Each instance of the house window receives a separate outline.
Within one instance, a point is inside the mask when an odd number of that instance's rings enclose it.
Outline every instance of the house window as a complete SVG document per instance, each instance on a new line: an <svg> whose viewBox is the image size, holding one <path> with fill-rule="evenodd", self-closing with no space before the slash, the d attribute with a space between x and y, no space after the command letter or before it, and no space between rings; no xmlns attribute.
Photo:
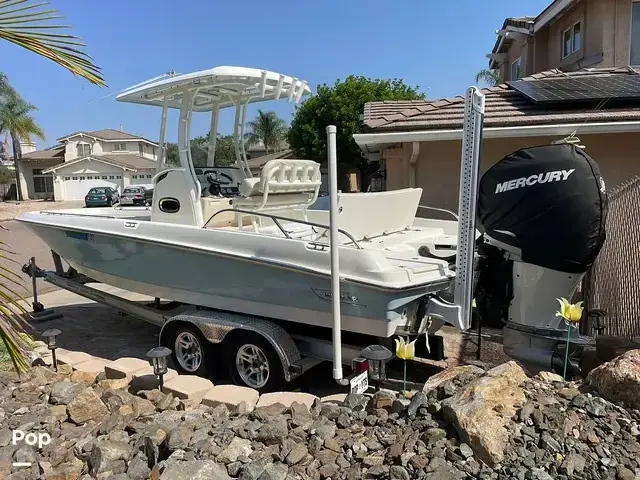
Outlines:
<svg viewBox="0 0 640 480"><path fill-rule="evenodd" d="M34 188L34 193L53 193L53 176L50 174L42 174L43 169L33 169L32 172Z"/></svg>
<svg viewBox="0 0 640 480"><path fill-rule="evenodd" d="M139 177L136 175L132 175L133 180L134 179L137 179Z"/></svg>
<svg viewBox="0 0 640 480"><path fill-rule="evenodd" d="M78 178L81 180L85 180L85 177L84 176L82 177Z"/></svg>
<svg viewBox="0 0 640 480"><path fill-rule="evenodd" d="M142 143L140 143L139 146L139 155L142 156L143 156L144 152L144 148Z"/></svg>
<svg viewBox="0 0 640 480"><path fill-rule="evenodd" d="M104 180L105 180L109 177L105 176L100 177Z"/></svg>
<svg viewBox="0 0 640 480"><path fill-rule="evenodd" d="M91 176L87 176L87 178L86 176L87 180L91 180L94 178Z"/></svg>
<svg viewBox="0 0 640 480"><path fill-rule="evenodd" d="M521 74L521 57L519 57L511 64L510 79L512 80L516 80L520 78Z"/></svg>
<svg viewBox="0 0 640 480"><path fill-rule="evenodd" d="M640 2L635 1L632 3L631 24L631 32L630 39L631 43L630 48L630 65L640 65Z"/></svg>
<svg viewBox="0 0 640 480"><path fill-rule="evenodd" d="M155 147L152 147L152 154L155 158L156 155L156 152Z"/></svg>
<svg viewBox="0 0 640 480"><path fill-rule="evenodd" d="M119 175L115 177L118 179L121 179L123 177Z"/></svg>
<svg viewBox="0 0 640 480"><path fill-rule="evenodd" d="M74 175L73 180L78 180L78 178L79 177L75 176Z"/></svg>
<svg viewBox="0 0 640 480"><path fill-rule="evenodd" d="M65 182L66 181L71 180L71 177L64 177Z"/></svg>
<svg viewBox="0 0 640 480"><path fill-rule="evenodd" d="M563 53L562 57L564 58L572 54L577 51L581 48L581 24L582 23L578 22L563 32Z"/></svg>
<svg viewBox="0 0 640 480"><path fill-rule="evenodd" d="M126 151L126 143L115 143L114 146L113 150L116 151Z"/></svg>
<svg viewBox="0 0 640 480"><path fill-rule="evenodd" d="M113 179L116 177L113 176L109 176L109 179Z"/></svg>
<svg viewBox="0 0 640 480"><path fill-rule="evenodd" d="M152 178L152 175L147 175L146 178L148 178L148 179Z"/></svg>
<svg viewBox="0 0 640 480"><path fill-rule="evenodd" d="M77 149L77 156L81 158L87 156L91 154L91 146L90 144L82 143L78 143L76 147Z"/></svg>

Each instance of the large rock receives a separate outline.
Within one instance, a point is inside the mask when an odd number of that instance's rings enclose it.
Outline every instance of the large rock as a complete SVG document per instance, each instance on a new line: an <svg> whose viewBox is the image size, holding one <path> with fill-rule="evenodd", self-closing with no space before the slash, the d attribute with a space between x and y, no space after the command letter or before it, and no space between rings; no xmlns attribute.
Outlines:
<svg viewBox="0 0 640 480"><path fill-rule="evenodd" d="M508 442L508 432L507 425L510 419L516 412L516 408L524 403L525 395L519 385L527 379L525 372L519 365L512 361L488 371L485 375L471 382L443 403L443 413L446 419L452 422L462 440L472 447L477 457L492 466L502 461L504 457L504 450Z"/></svg>
<svg viewBox="0 0 640 480"><path fill-rule="evenodd" d="M160 480L231 480L226 470L222 465L218 464L211 460L195 460L187 462L179 462L172 464L166 468L160 477Z"/></svg>
<svg viewBox="0 0 640 480"><path fill-rule="evenodd" d="M589 373L587 377L587 382L598 390L601 396L610 401L616 403L624 402L626 406L631 408L640 409L640 350L631 350L616 358L596 368Z"/></svg>
<svg viewBox="0 0 640 480"><path fill-rule="evenodd" d="M462 365L448 368L430 377L423 387L423 393L427 394L441 385L447 382L452 381L462 376L469 375L479 375L485 372L481 368L474 365Z"/></svg>
<svg viewBox="0 0 640 480"><path fill-rule="evenodd" d="M93 389L89 387L79 392L67 406L67 412L70 420L79 425L83 424L91 420L100 421L109 415L109 411L105 405L98 396Z"/></svg>
<svg viewBox="0 0 640 480"><path fill-rule="evenodd" d="M70 403L80 391L86 388L86 386L80 383L65 381L60 381L52 384L49 402L54 405L66 405Z"/></svg>

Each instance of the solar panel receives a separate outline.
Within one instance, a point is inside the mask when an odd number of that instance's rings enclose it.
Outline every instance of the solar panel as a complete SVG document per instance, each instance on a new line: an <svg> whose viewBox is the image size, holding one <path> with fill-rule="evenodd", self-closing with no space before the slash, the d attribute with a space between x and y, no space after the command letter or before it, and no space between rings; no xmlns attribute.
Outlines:
<svg viewBox="0 0 640 480"><path fill-rule="evenodd" d="M507 85L527 97L535 103L546 103L596 101L604 99L625 100L631 100L640 99L640 75L630 74L618 74L616 75L603 75L595 76L585 75L538 79L509 81Z"/></svg>

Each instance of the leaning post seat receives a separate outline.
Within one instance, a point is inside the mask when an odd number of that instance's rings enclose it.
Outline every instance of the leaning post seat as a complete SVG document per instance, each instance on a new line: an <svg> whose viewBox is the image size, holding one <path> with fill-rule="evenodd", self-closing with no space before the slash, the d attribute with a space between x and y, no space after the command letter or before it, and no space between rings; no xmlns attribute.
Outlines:
<svg viewBox="0 0 640 480"><path fill-rule="evenodd" d="M260 178L247 178L242 181L239 188L240 197L236 197L232 200L234 208L254 212L261 212L286 209L302 210L306 221L306 209L316 201L321 184L320 164L309 160L278 159L267 162L263 167ZM236 212L238 228L242 230L244 213ZM253 215L251 224L257 229L258 223Z"/></svg>

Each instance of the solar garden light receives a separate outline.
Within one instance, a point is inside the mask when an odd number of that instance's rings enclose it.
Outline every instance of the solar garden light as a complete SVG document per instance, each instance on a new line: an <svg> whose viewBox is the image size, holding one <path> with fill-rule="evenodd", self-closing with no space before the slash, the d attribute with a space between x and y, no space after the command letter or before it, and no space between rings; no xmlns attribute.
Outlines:
<svg viewBox="0 0 640 480"><path fill-rule="evenodd" d="M372 381L376 383L379 388L381 382L386 381L386 363L393 357L393 353L388 349L381 345L369 345L361 351L360 356L366 359L368 363L368 374Z"/></svg>
<svg viewBox="0 0 640 480"><path fill-rule="evenodd" d="M153 367L153 371L154 375L158 378L159 384L159 389L162 389L163 385L163 377L168 371L168 357L171 355L172 351L166 347L159 346L153 348L147 353L147 357L151 359L151 363Z"/></svg>
<svg viewBox="0 0 640 480"><path fill-rule="evenodd" d="M54 368L56 372L58 371L57 360L55 351L58 346L57 345L56 337L62 333L61 330L53 328L55 329L49 329L45 331L42 335L46 338L47 342L48 349L51 350L52 356L52 363Z"/></svg>

